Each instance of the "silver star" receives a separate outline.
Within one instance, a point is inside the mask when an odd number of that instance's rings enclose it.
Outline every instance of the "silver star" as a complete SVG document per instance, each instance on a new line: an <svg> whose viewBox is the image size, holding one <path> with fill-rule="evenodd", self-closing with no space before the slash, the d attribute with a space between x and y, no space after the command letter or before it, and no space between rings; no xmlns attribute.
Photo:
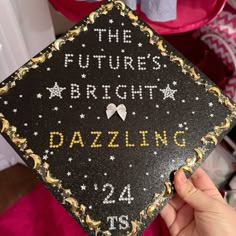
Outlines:
<svg viewBox="0 0 236 236"><path fill-rule="evenodd" d="M86 78L86 74L82 74L81 76L82 78Z"/></svg>
<svg viewBox="0 0 236 236"><path fill-rule="evenodd" d="M86 185L83 184L81 187L81 189L82 191L86 190Z"/></svg>
<svg viewBox="0 0 236 236"><path fill-rule="evenodd" d="M109 19L109 23L112 24L114 23L113 19Z"/></svg>
<svg viewBox="0 0 236 236"><path fill-rule="evenodd" d="M8 101L4 101L4 105L7 105L8 103Z"/></svg>
<svg viewBox="0 0 236 236"><path fill-rule="evenodd" d="M98 185L96 184L94 184L94 188L97 192L98 189Z"/></svg>
<svg viewBox="0 0 236 236"><path fill-rule="evenodd" d="M71 157L67 160L70 162L73 160Z"/></svg>
<svg viewBox="0 0 236 236"><path fill-rule="evenodd" d="M68 171L67 174L67 176L71 176L71 172Z"/></svg>
<svg viewBox="0 0 236 236"><path fill-rule="evenodd" d="M62 94L61 96L62 91L66 89L65 87L59 87L58 83L56 81L54 85L52 88L47 88L49 87L45 88L50 91L50 95L49 99L53 98L54 97L60 97L58 98L62 99Z"/></svg>
<svg viewBox="0 0 236 236"><path fill-rule="evenodd" d="M166 85L168 86L164 89L160 89L160 90L164 95L163 101L164 100L167 98L172 98L170 99L175 100L174 94L178 91L176 90L174 90L170 88L169 84Z"/></svg>
<svg viewBox="0 0 236 236"><path fill-rule="evenodd" d="M53 109L54 111L58 111L59 110L58 107L54 107Z"/></svg>
<svg viewBox="0 0 236 236"><path fill-rule="evenodd" d="M142 47L142 43L140 43L142 42L138 43L138 47Z"/></svg>
<svg viewBox="0 0 236 236"><path fill-rule="evenodd" d="M116 159L115 158L114 156L110 156L110 160L112 161Z"/></svg>
<svg viewBox="0 0 236 236"><path fill-rule="evenodd" d="M34 132L34 136L37 136L38 134L38 132Z"/></svg>
<svg viewBox="0 0 236 236"><path fill-rule="evenodd" d="M17 111L17 109L13 109L13 112L16 113Z"/></svg>
<svg viewBox="0 0 236 236"><path fill-rule="evenodd" d="M47 160L48 158L48 156L47 155L43 155L43 160Z"/></svg>
<svg viewBox="0 0 236 236"><path fill-rule="evenodd" d="M80 114L80 118L83 119L85 118L85 115L84 114Z"/></svg>
<svg viewBox="0 0 236 236"><path fill-rule="evenodd" d="M211 103L210 101L209 106L212 107L213 105L212 101Z"/></svg>
<svg viewBox="0 0 236 236"><path fill-rule="evenodd" d="M179 124L179 126L178 124L179 128L183 128L183 124Z"/></svg>
<svg viewBox="0 0 236 236"><path fill-rule="evenodd" d="M41 99L42 98L42 94L38 93L40 94L37 94L37 98Z"/></svg>

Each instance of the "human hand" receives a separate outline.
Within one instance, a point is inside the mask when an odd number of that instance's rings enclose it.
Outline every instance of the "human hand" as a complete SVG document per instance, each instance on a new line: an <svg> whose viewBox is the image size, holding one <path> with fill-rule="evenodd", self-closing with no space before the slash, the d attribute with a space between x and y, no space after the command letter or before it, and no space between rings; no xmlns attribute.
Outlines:
<svg viewBox="0 0 236 236"><path fill-rule="evenodd" d="M236 213L224 200L214 184L203 170L199 167L189 180L185 176L183 170L178 170L175 175L174 182L177 193L161 211L161 215L165 222L172 236L236 236Z"/></svg>

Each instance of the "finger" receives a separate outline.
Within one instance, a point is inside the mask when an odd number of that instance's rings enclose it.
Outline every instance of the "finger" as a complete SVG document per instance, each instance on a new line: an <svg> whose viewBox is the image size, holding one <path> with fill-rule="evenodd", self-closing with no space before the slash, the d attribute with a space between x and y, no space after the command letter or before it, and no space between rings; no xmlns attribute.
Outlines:
<svg viewBox="0 0 236 236"><path fill-rule="evenodd" d="M195 187L203 191L204 190L209 189L213 189L217 190L214 184L207 174L206 173L200 166L193 174L191 177L191 179Z"/></svg>
<svg viewBox="0 0 236 236"><path fill-rule="evenodd" d="M199 189L203 191L208 193L208 195L209 195L223 201L223 199L220 193L213 182L209 177L205 171L200 167L194 172L195 173L191 176L191 180L194 186Z"/></svg>
<svg viewBox="0 0 236 236"><path fill-rule="evenodd" d="M178 195L177 192L168 203L178 212L179 210L185 203Z"/></svg>
<svg viewBox="0 0 236 236"><path fill-rule="evenodd" d="M171 226L174 222L176 218L176 212L172 206L168 204L166 204L166 205L162 210L160 213L161 216L165 222L168 228L172 227Z"/></svg>
<svg viewBox="0 0 236 236"><path fill-rule="evenodd" d="M200 190L201 189L196 189L192 182L191 181L187 179L183 171L184 170L178 170L175 175L174 180L175 187L177 192L180 197L181 198L192 207L197 210L201 211L208 210L214 208L214 202L212 198L205 193Z"/></svg>
<svg viewBox="0 0 236 236"><path fill-rule="evenodd" d="M182 231L186 226L190 224L194 217L194 211L192 207L187 204L185 204L179 211L176 217L174 224L172 224L169 230L172 235L178 235L178 233Z"/></svg>

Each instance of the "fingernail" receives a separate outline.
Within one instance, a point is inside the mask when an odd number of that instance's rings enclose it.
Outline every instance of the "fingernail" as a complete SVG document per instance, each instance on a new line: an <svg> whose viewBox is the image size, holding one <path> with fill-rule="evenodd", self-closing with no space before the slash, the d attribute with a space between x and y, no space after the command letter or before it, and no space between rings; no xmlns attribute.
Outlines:
<svg viewBox="0 0 236 236"><path fill-rule="evenodd" d="M182 183L188 182L187 181L187 179L185 173L181 168L179 171L179 178Z"/></svg>

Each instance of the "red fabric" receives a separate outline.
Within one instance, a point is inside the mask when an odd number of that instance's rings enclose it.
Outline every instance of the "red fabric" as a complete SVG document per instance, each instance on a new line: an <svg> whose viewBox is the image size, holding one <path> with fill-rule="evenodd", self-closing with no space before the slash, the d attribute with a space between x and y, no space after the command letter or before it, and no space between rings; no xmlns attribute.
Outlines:
<svg viewBox="0 0 236 236"><path fill-rule="evenodd" d="M212 50L210 50L206 44L199 39L195 37L195 35L191 33L183 33L181 34L165 35L164 38L170 43L179 51L189 60L203 72L216 84L223 89L229 78L232 72L228 69Z"/></svg>
<svg viewBox="0 0 236 236"><path fill-rule="evenodd" d="M136 12L137 14L141 15L142 19L146 21L150 26L160 34L170 34L190 31L198 28L207 23L221 12L227 0L199 0L195 1L185 0L177 0L177 19L172 21L164 22L155 22L150 20L140 11L139 6ZM69 19L75 22L79 21L86 16L93 10L101 4L101 2L96 2L90 3L82 1L68 0L49 0L54 7Z"/></svg>
<svg viewBox="0 0 236 236"><path fill-rule="evenodd" d="M13 206L0 215L0 235L5 236L48 236L46 235L55 236L86 236L86 234L83 230L78 224L66 211L41 183L36 186L33 192L30 193L26 196L17 201ZM153 223L145 231L142 236L169 236L168 231L160 217L157 217Z"/></svg>

